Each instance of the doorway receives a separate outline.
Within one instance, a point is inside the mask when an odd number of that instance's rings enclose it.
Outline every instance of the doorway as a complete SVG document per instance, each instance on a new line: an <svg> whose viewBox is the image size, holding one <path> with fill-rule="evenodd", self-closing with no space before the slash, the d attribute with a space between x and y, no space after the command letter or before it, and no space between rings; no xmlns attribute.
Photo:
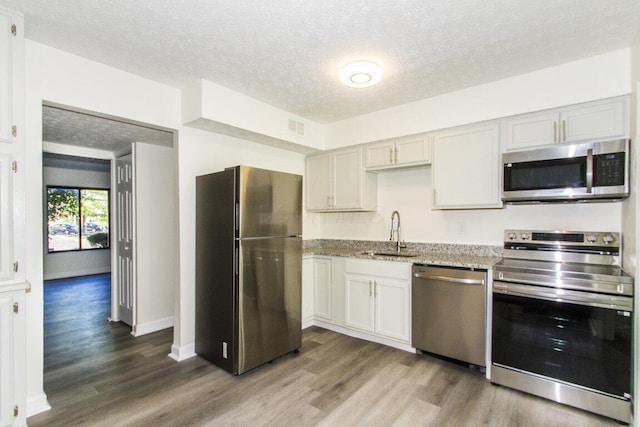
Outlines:
<svg viewBox="0 0 640 427"><path fill-rule="evenodd" d="M106 185L102 181L101 187L106 187L111 191L110 204L113 215L108 225L91 223L91 227L96 226L109 229L109 248L102 248L98 251L86 251L90 256L82 250L69 250L66 258L75 258L75 262L66 261L63 253L50 253L48 241L45 242L45 279L59 279L90 274L111 273L111 309L107 318L114 321L124 320L132 329L132 334L136 336L136 268L135 251L129 254L129 265L127 271L123 271L121 264L123 248L116 244L118 235L125 231L135 237L136 223L135 215L125 226L114 219L124 204L117 196L116 158L134 153L136 144L165 148L172 157L175 131L120 118L52 103L44 102L43 107L43 148L45 175L48 162L53 158L58 161L73 162L84 165L70 175L83 175L76 171L84 168L85 181L94 178L101 173L108 176ZM145 330L152 331L155 326L161 327L168 324L166 317L157 325L145 326ZM102 171L88 170L97 165L104 167ZM173 177L173 164L165 171ZM48 185L60 185L44 182L45 193ZM44 230L48 240L48 223ZM170 315L172 327L173 316L171 311ZM80 228L79 232L88 230ZM83 262L77 260L84 257Z"/></svg>

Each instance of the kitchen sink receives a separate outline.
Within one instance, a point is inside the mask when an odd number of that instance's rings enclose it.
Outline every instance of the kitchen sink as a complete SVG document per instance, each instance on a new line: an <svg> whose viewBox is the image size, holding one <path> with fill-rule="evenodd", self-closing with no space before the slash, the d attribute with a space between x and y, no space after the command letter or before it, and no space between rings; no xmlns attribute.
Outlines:
<svg viewBox="0 0 640 427"><path fill-rule="evenodd" d="M366 251L362 252L363 255L376 256L403 257L416 257L419 255L418 254L406 252L385 252L369 251Z"/></svg>

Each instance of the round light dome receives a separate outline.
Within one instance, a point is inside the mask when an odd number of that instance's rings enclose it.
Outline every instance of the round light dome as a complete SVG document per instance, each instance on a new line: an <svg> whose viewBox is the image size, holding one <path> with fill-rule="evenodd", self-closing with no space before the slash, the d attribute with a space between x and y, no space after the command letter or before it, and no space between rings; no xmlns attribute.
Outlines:
<svg viewBox="0 0 640 427"><path fill-rule="evenodd" d="M382 70L378 65L370 61L356 61L348 64L343 67L340 73L340 80L347 86L357 88L369 87L379 82L382 76Z"/></svg>

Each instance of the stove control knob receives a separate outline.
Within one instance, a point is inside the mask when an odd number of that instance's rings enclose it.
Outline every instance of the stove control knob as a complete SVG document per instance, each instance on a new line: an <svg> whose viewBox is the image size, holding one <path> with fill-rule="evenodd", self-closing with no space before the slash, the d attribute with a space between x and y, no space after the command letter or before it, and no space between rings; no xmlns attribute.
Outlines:
<svg viewBox="0 0 640 427"><path fill-rule="evenodd" d="M603 240L605 244L610 244L614 242L615 240L614 236L610 234L605 234L607 235L603 236Z"/></svg>
<svg viewBox="0 0 640 427"><path fill-rule="evenodd" d="M517 238L517 234L513 232L510 232L507 237L511 240L515 240Z"/></svg>
<svg viewBox="0 0 640 427"><path fill-rule="evenodd" d="M586 239L588 243L595 243L597 242L598 236L594 234L590 234L586 236Z"/></svg>
<svg viewBox="0 0 640 427"><path fill-rule="evenodd" d="M527 233L522 233L521 236L520 236L522 240L528 240L529 238L529 234Z"/></svg>

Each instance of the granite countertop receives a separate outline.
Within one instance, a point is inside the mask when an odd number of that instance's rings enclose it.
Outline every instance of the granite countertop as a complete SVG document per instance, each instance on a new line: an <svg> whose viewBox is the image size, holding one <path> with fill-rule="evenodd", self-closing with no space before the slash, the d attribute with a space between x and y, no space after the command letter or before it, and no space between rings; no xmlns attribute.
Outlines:
<svg viewBox="0 0 640 427"><path fill-rule="evenodd" d="M407 243L407 248L401 251L417 255L415 257L375 255L371 252L395 252L394 242L339 240L322 239L305 241L304 250L304 255L318 255L389 261L414 263L471 268L490 269L502 256L502 248L494 246L474 245L441 244Z"/></svg>

